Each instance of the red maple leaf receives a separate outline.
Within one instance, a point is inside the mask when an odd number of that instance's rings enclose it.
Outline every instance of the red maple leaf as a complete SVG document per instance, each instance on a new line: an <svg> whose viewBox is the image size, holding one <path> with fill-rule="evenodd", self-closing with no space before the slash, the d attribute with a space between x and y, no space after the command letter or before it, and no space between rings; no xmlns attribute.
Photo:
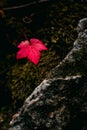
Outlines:
<svg viewBox="0 0 87 130"><path fill-rule="evenodd" d="M29 60L33 63L37 65L40 59L40 51L47 50L47 48L43 43L43 42L38 39L34 38L31 38L30 41L26 40L21 42L20 43L17 47L20 49L17 53L16 57L17 59L28 58L28 60Z"/></svg>

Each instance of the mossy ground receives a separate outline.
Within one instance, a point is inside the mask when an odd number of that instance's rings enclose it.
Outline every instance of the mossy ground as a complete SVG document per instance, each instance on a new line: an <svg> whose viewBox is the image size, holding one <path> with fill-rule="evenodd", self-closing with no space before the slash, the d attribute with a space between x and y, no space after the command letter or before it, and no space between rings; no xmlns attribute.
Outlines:
<svg viewBox="0 0 87 130"><path fill-rule="evenodd" d="M4 52L0 54L0 86L1 87L0 94L0 130L7 130L9 122L11 119L11 117L15 112L23 103L24 101L27 97L34 89L46 76L52 68L56 66L65 56L70 50L72 47L75 40L77 36L76 27L79 20L83 18L87 17L87 7L85 3L59 2L55 1L55 2L36 4L32 6L25 8L14 10L9 10L4 12L5 14L4 23L5 21L5 28L3 22L4 31L6 38L6 40L0 41L0 45L2 48L2 52ZM47 46L48 50L41 53L41 58L39 64L37 65L32 64L31 62L26 59L18 60L17 61L15 57L17 50L17 46L20 42L20 41L24 40L24 34L26 34L28 38L30 38L34 37L42 40L46 46ZM8 44L4 43L7 39ZM6 44L7 48L5 50L5 46ZM3 48L2 46L3 43Z"/></svg>

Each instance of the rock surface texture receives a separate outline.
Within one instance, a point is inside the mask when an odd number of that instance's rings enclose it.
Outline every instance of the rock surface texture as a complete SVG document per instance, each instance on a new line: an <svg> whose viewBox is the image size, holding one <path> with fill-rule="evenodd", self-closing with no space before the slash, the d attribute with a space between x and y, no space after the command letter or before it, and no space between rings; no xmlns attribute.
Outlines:
<svg viewBox="0 0 87 130"><path fill-rule="evenodd" d="M78 25L77 28L78 36L74 43L72 50L71 50L58 66L57 66L50 71L46 78L40 85L36 87L32 94L25 100L24 104L21 108L13 117L10 123L11 128L8 130L67 130L87 130L87 18L85 18L80 20Z"/></svg>

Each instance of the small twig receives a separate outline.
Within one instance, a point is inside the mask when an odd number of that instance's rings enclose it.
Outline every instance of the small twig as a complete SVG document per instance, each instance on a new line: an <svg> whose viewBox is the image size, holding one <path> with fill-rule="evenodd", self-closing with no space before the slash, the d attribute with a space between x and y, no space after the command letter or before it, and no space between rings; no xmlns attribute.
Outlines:
<svg viewBox="0 0 87 130"><path fill-rule="evenodd" d="M48 1L50 0L39 0L39 1L26 4L15 6L11 7L7 7L3 8L4 11L11 10L19 9L22 8L26 7L39 3Z"/></svg>

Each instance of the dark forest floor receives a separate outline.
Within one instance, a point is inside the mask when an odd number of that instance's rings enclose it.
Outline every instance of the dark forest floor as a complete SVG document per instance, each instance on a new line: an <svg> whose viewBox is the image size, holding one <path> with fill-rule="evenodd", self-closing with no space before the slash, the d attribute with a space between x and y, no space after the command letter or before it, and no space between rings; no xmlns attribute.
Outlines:
<svg viewBox="0 0 87 130"><path fill-rule="evenodd" d="M0 18L0 30L1 28L0 37L0 130L7 130L9 126L9 123L11 119L11 117L16 111L21 106L28 95L33 91L36 86L40 84L41 81L45 78L49 71L59 63L71 49L75 40L77 36L76 27L80 19L87 17L87 5L83 2L60 2L57 1L53 2L45 2L22 8L18 9L6 10L2 14L3 18ZM24 40L24 34L26 34L28 38L30 38L34 37L42 40L44 43L48 48L48 50L41 53L41 58L39 64L36 66L26 59L19 60L17 61L15 57L17 51L17 46L20 42L20 41ZM2 3L4 2L3 6L5 5L4 4L9 6L9 2L8 5L4 0Z"/></svg>

